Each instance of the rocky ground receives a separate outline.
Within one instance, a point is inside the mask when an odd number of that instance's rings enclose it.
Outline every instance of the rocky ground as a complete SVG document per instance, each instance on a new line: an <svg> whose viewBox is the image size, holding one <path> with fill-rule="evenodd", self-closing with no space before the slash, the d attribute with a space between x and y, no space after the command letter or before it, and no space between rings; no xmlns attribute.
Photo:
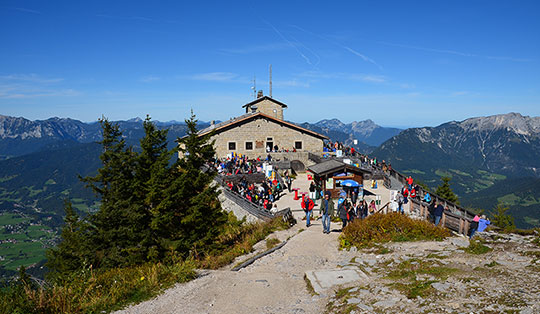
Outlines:
<svg viewBox="0 0 540 314"><path fill-rule="evenodd" d="M265 240L255 246L256 252L238 258L232 265L216 271L201 271L201 276L193 281L173 287L154 299L127 308L117 313L355 313L540 313L540 244L533 243L534 237L485 233L478 236L485 244L477 246L475 251L490 250L482 254L473 254L464 250L470 245L467 238L458 236L439 242L415 242L391 243L370 249L343 251L339 250L339 223L332 224L333 231L330 235L323 234L320 220L314 221L312 227L306 228L298 201L293 201L291 195L285 195L280 202L280 209L289 205L300 222L291 229L277 232L269 237L288 242L282 248L257 260L252 264L238 271L232 271L233 266L267 249ZM295 183L302 189L307 190L308 181L300 177Z"/></svg>
<svg viewBox="0 0 540 314"><path fill-rule="evenodd" d="M492 251L481 254L473 254L465 250L469 245L468 238L456 237L439 242L425 242L391 243L374 249L358 251L354 258L341 266L345 269L359 269L368 276L363 282L354 283L335 289L335 293L329 297L325 311L329 313L477 313L540 313L540 247L531 241L535 238L513 235L503 235L495 233L482 233L476 238Z"/></svg>

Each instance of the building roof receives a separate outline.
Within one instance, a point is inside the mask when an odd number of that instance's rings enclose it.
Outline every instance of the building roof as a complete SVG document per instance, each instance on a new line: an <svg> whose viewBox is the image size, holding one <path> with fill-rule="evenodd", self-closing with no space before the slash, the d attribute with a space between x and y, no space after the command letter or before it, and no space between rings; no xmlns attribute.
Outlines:
<svg viewBox="0 0 540 314"><path fill-rule="evenodd" d="M341 171L342 172L351 172L359 174L369 173L369 171L350 165L335 159L330 159L332 160L325 161L321 163L308 167L308 171L312 172L315 175L321 177L329 174L332 175L337 172Z"/></svg>
<svg viewBox="0 0 540 314"><path fill-rule="evenodd" d="M321 139L328 139L328 137L308 129L299 126L293 123L282 120L265 114L261 112L257 112L253 113L248 113L235 118L216 124L210 126L206 128L199 131L199 135L204 135L213 131L217 132L221 132L229 129L234 127L239 124L248 122L261 117L282 125L299 131Z"/></svg>
<svg viewBox="0 0 540 314"><path fill-rule="evenodd" d="M267 96L263 96L263 97L258 98L253 101L242 106L244 109L244 107L248 107L258 103L259 102L264 100L268 100L277 104L283 107L283 108L287 108L287 105L279 101L274 99Z"/></svg>

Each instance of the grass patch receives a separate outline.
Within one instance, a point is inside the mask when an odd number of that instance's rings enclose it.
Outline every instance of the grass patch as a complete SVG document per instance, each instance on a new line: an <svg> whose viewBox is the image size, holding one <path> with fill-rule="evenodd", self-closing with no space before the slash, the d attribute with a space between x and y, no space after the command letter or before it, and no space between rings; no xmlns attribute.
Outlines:
<svg viewBox="0 0 540 314"><path fill-rule="evenodd" d="M310 280L309 280L305 274L304 275L304 281L306 282L306 286L309 293L313 296L318 295L318 293L316 293L312 285Z"/></svg>
<svg viewBox="0 0 540 314"><path fill-rule="evenodd" d="M458 269L443 266L437 261L422 259L411 259L402 262L397 265L391 270L387 274L386 278L391 279L394 281L391 285L405 294L408 298L413 299L419 296L423 297L433 292L432 284L441 280L445 280L452 274L458 271ZM419 279L419 275L428 275L432 278L426 279Z"/></svg>
<svg viewBox="0 0 540 314"><path fill-rule="evenodd" d="M434 280L430 280L422 281L424 280L417 281L419 280L414 280L409 283L402 283L398 282L391 285L392 286L404 294L410 299L414 299L418 297L424 297L433 292L432 284L438 281Z"/></svg>
<svg viewBox="0 0 540 314"><path fill-rule="evenodd" d="M483 244L483 241L474 239L470 241L470 243L468 247L463 249L465 252L478 255L487 253L493 250L489 247Z"/></svg>
<svg viewBox="0 0 540 314"><path fill-rule="evenodd" d="M376 214L369 216L365 219L357 219L347 226L340 237L340 245L344 250L354 246L361 248L374 246L375 244L393 241L397 242L429 240L441 240L452 235L448 229L437 227L429 222L422 220L416 220L398 213L391 213L387 214Z"/></svg>
<svg viewBox="0 0 540 314"><path fill-rule="evenodd" d="M375 250L372 252L375 254L381 255L386 254L392 253L394 251L386 247L379 245L377 245Z"/></svg>
<svg viewBox="0 0 540 314"><path fill-rule="evenodd" d="M219 240L221 245L224 249L212 253L207 255L201 260L199 262L200 268L217 269L233 262L235 258L242 255L253 251L253 245L264 239L271 233L278 230L283 230L289 228L288 224L279 217L267 222L260 222L238 226L232 226Z"/></svg>
<svg viewBox="0 0 540 314"><path fill-rule="evenodd" d="M104 270L94 270L90 267L74 273L68 278L44 288L33 287L29 284L21 284L0 290L0 313L105 313L123 308L128 304L141 302L155 296L176 283L190 280L196 277L195 268L208 268L215 269L230 263L236 257L252 250L254 244L262 240L274 231L290 227L280 217L269 222L250 224L238 223L230 225L224 234L217 239L219 250L209 252L203 257L181 260L175 256L171 256L168 263L151 263L129 267L115 268Z"/></svg>
<svg viewBox="0 0 540 314"><path fill-rule="evenodd" d="M167 265L159 263L142 265L134 267L110 269L106 271L98 272L87 269L75 274L66 281L46 289L33 289L27 284L22 285L22 289L15 288L8 291L0 291L0 308L5 313L93 313L108 312L119 309L128 304L135 303L151 298L178 282L184 282L195 278L196 274L194 270L195 266L194 262L183 262L171 265Z"/></svg>
<svg viewBox="0 0 540 314"><path fill-rule="evenodd" d="M270 249L274 247L280 243L282 243L276 238L270 238L266 240L266 245L267 249Z"/></svg>
<svg viewBox="0 0 540 314"><path fill-rule="evenodd" d="M495 261L493 261L487 264L484 265L487 267L491 267L489 268L494 267L500 264Z"/></svg>

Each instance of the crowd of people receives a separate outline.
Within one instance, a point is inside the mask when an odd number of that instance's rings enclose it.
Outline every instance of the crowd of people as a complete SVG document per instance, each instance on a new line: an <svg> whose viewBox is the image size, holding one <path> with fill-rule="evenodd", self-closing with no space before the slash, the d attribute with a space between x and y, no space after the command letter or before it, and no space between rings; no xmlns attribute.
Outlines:
<svg viewBox="0 0 540 314"><path fill-rule="evenodd" d="M352 193L350 198L344 193L341 194L337 202L337 209L334 202L331 198L331 193L327 190L321 202L319 212L319 218L322 219L323 225L323 233L330 233L330 221L333 216L338 217L342 222L342 228L356 219L363 219L377 212L377 210L374 199L369 203L364 199L357 200ZM310 227L313 214L313 209L315 205L314 199L307 195L301 202L301 206L306 215L306 227Z"/></svg>
<svg viewBox="0 0 540 314"><path fill-rule="evenodd" d="M263 167L261 159L250 160L245 156L234 156L226 158L214 160L213 166L219 174L223 176L225 185L232 191L254 204L261 206L265 209L271 211L277 211L277 205L274 204L281 196L281 194L284 189L287 184L290 192L292 180L287 171L285 173L285 179L283 183L279 181L276 174L273 179L265 177L260 183L248 182L245 175L259 173L263 173ZM236 176L235 180L226 178L233 175ZM238 181L238 175L242 177Z"/></svg>

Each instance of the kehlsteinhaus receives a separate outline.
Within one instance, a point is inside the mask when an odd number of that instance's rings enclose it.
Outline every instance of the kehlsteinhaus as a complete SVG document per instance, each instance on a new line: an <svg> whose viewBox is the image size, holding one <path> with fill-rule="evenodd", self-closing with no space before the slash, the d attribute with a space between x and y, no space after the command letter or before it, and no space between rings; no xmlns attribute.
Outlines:
<svg viewBox="0 0 540 314"><path fill-rule="evenodd" d="M245 155L251 158L264 157L269 151L276 152L311 152L320 154L323 149L323 140L328 139L326 136L304 128L284 120L283 110L288 105L267 96L262 96L244 106L246 113L238 117L217 124L213 124L209 127L200 131L199 135L204 135L214 131L212 138L215 142L216 157L224 157L233 153Z"/></svg>

